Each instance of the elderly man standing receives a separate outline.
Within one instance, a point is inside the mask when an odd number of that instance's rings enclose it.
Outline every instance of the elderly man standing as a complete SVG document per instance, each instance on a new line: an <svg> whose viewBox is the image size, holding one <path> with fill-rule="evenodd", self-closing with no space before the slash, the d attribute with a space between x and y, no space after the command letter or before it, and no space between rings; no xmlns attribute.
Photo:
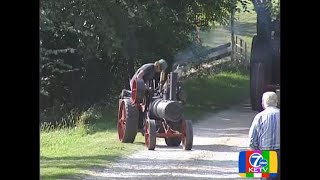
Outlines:
<svg viewBox="0 0 320 180"><path fill-rule="evenodd" d="M262 105L264 110L256 115L252 123L249 133L249 147L253 150L272 150L277 152L278 158L278 173L277 177L269 178L260 178L263 179L280 179L280 110L277 106L278 100L276 93L272 92L265 92L262 97Z"/></svg>

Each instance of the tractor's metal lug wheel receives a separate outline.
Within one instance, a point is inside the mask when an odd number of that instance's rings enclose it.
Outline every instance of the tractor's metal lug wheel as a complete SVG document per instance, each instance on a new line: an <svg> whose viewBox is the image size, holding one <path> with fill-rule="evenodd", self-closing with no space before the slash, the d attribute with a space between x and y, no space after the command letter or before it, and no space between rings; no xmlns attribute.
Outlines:
<svg viewBox="0 0 320 180"><path fill-rule="evenodd" d="M138 125L138 118L139 114L138 113L138 109L136 105L131 103L130 99L122 99L119 101L118 120L117 126L118 130L118 134L119 140L123 143L133 143L135 139L137 133Z"/></svg>
<svg viewBox="0 0 320 180"><path fill-rule="evenodd" d="M183 120L182 123L182 127L181 125L182 131L181 130L182 134L182 138L181 139L184 151L185 150L191 150L193 145L193 132L192 121L190 120Z"/></svg>
<svg viewBox="0 0 320 180"><path fill-rule="evenodd" d="M154 150L156 145L156 135L157 137L156 129L156 125L155 120L149 119L151 120L146 120L144 128L145 132L144 133L145 140L145 144L149 151L150 150Z"/></svg>

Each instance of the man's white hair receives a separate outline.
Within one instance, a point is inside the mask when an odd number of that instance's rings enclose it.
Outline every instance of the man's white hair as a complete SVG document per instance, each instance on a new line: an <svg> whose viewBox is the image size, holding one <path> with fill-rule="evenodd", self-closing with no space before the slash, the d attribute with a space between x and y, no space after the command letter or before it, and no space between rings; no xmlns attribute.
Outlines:
<svg viewBox="0 0 320 180"><path fill-rule="evenodd" d="M265 108L268 107L276 107L278 102L278 98L276 93L274 92L265 92L262 97L262 101L263 105Z"/></svg>

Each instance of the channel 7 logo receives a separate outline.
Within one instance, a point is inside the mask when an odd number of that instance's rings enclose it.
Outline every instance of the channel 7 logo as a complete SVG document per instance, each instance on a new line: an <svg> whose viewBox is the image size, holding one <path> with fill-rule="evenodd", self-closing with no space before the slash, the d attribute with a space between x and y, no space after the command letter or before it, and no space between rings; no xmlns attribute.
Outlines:
<svg viewBox="0 0 320 180"><path fill-rule="evenodd" d="M275 151L259 150L254 150L252 151L241 151L239 154L239 175L242 177L274 177L277 175L278 165L277 153Z"/></svg>

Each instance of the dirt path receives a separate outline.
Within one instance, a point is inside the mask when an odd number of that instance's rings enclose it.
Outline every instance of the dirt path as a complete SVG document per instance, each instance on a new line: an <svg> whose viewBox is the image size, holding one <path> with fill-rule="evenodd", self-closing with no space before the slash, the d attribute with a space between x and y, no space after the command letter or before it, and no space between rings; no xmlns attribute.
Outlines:
<svg viewBox="0 0 320 180"><path fill-rule="evenodd" d="M193 125L194 131L194 142L192 151L184 151L181 147L173 148L168 148L163 139L157 139L157 145L155 151L144 150L136 153L126 158L121 159L114 163L113 166L105 169L87 171L82 173L88 174L86 177L81 177L81 179L132 179L143 180L152 179L150 180L179 179L183 180L190 179L241 179L237 173L238 167L238 152L247 148L247 143L248 131L252 120L256 112L251 111L248 101L219 113L209 115L198 123Z"/></svg>

